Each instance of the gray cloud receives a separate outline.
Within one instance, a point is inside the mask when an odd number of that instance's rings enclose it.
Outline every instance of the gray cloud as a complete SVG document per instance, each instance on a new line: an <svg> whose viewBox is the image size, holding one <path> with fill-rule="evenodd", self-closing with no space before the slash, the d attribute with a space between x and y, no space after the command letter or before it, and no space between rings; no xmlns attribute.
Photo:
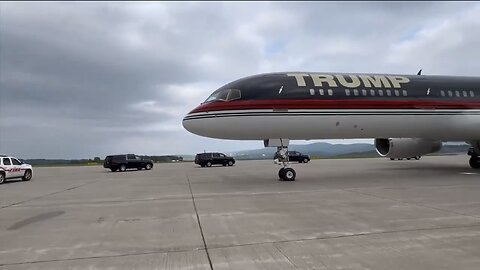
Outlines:
<svg viewBox="0 0 480 270"><path fill-rule="evenodd" d="M206 150L231 150L262 146L260 142L240 142L215 140L196 137L181 128L181 117L220 86L237 78L262 72L295 70L318 71L414 73L421 67L428 74L478 75L480 64L477 51L480 44L480 9L477 3L406 2L362 3L349 2L171 3L4 3L0 4L0 151L25 158L36 157L58 158L102 156L111 153L130 152L151 154L190 153Z"/></svg>

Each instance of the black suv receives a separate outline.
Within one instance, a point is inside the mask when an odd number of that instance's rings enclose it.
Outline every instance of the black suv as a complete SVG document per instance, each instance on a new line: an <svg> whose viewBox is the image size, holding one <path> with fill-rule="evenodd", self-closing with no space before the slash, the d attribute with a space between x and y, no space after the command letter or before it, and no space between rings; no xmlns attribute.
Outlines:
<svg viewBox="0 0 480 270"><path fill-rule="evenodd" d="M296 161L300 163L308 163L310 161L310 157L299 152L295 151L288 151L289 161Z"/></svg>
<svg viewBox="0 0 480 270"><path fill-rule="evenodd" d="M116 170L124 171L131 168L135 168L139 170L143 169L149 170L153 168L153 161L149 159L142 158L133 154L125 154L121 155L110 155L106 157L104 163L103 167L108 168L113 172L118 171Z"/></svg>
<svg viewBox="0 0 480 270"><path fill-rule="evenodd" d="M235 165L235 160L231 157L229 157L222 153L200 153L196 155L195 160L195 164L197 164L201 166L202 167L210 167L214 164L220 164L224 166L233 166L234 163Z"/></svg>

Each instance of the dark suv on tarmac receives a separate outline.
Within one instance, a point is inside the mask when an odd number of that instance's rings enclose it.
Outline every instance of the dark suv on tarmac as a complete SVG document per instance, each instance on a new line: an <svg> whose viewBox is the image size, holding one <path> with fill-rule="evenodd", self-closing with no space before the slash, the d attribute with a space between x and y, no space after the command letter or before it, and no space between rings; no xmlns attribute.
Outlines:
<svg viewBox="0 0 480 270"><path fill-rule="evenodd" d="M133 168L140 170L143 169L149 170L153 168L153 161L149 159L146 159L136 155L132 154L125 154L121 155L110 155L106 157L104 163L103 167L108 168L113 172L118 171L116 170L122 171Z"/></svg>
<svg viewBox="0 0 480 270"><path fill-rule="evenodd" d="M309 155L305 155L297 151L288 151L288 153L289 161L292 162L307 163L310 161L310 157ZM275 159L279 158L278 153L276 153L274 159Z"/></svg>
<svg viewBox="0 0 480 270"><path fill-rule="evenodd" d="M224 155L226 154L213 152L214 153L200 153L196 155L195 160L195 164L197 164L201 166L202 167L210 167L215 164L220 164L224 166L233 166L234 163L235 165L235 160L231 157Z"/></svg>
<svg viewBox="0 0 480 270"><path fill-rule="evenodd" d="M308 163L310 160L310 156L302 154L302 153L295 151L288 151L289 161L296 161L300 163Z"/></svg>

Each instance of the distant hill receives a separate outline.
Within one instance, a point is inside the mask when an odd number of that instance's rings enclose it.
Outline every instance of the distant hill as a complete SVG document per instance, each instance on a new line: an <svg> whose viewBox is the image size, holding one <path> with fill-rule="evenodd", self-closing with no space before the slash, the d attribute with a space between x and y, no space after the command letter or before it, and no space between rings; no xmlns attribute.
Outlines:
<svg viewBox="0 0 480 270"><path fill-rule="evenodd" d="M297 151L309 155L313 158L349 158L372 157L378 157L373 144L364 143L348 144L333 144L322 142L318 142L304 145L290 145L288 150ZM27 163L38 166L69 166L102 165L104 161L98 157L91 159L77 159L73 160L63 159L30 159L22 160ZM230 155L239 160L250 160L273 159L276 149L273 147L233 152L225 152L225 154ZM462 144L445 144L440 152L432 154L433 155L466 154L470 145ZM186 154L188 155L176 155L148 156L156 162L163 163L161 162L193 161L195 156Z"/></svg>

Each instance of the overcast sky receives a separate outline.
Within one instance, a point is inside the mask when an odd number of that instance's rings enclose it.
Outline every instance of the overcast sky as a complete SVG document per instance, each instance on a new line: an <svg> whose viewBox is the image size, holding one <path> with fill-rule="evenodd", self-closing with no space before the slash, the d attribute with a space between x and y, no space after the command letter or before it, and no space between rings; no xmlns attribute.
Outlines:
<svg viewBox="0 0 480 270"><path fill-rule="evenodd" d="M263 142L228 141L204 138L188 133L181 125L182 117L217 88L240 77L266 72L297 71L368 72L413 74L423 67L424 74L480 76L480 3L401 2L397 3L316 2L236 3L88 3L1 3L0 7L0 152L24 158L89 158L116 153L159 154L190 154L207 150L226 152L263 147Z"/></svg>

